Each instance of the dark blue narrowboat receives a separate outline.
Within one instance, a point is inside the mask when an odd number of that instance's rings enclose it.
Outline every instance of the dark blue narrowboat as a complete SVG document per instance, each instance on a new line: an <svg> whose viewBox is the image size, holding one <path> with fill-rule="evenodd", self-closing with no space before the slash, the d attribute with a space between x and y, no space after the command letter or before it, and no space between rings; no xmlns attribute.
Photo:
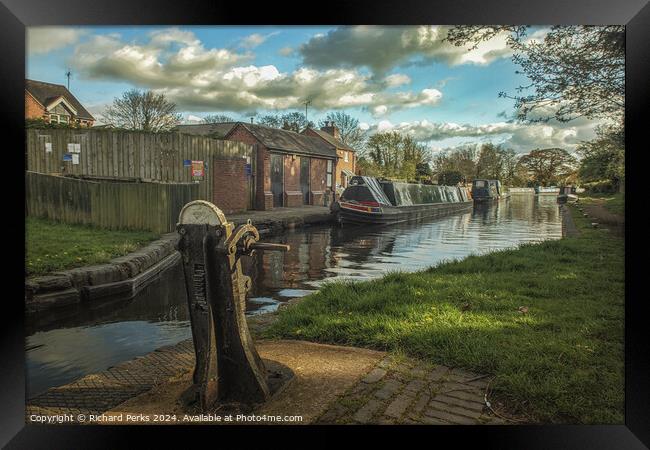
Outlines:
<svg viewBox="0 0 650 450"><path fill-rule="evenodd" d="M509 197L509 193L504 190L499 180L481 179L475 179L472 183L472 190L471 192L474 202L485 202L496 201L507 198Z"/></svg>
<svg viewBox="0 0 650 450"><path fill-rule="evenodd" d="M433 217L440 217L458 212L471 210L473 204L468 189L463 187L426 185L379 180L373 177L361 176L355 176L350 180L349 184L333 207L338 217L338 221L343 225L352 224L391 224Z"/></svg>

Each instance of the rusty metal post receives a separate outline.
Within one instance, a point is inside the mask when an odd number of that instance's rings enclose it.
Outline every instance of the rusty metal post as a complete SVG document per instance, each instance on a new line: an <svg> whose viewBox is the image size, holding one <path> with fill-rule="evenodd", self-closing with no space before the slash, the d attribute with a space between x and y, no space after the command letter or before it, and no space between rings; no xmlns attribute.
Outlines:
<svg viewBox="0 0 650 450"><path fill-rule="evenodd" d="M234 225L228 222L222 212L210 202L200 200L187 203L180 212L177 230L180 236L178 246L182 258L196 359L192 388L185 394L192 400L199 401L203 409L209 408L217 401L239 402L247 404L261 403L269 398L269 387L267 383L267 371L254 346L245 318L245 308L246 292L251 288L251 279L242 274L240 256L252 254L255 248L286 251L288 246L257 243L259 236L257 229L249 223L233 229Z"/></svg>

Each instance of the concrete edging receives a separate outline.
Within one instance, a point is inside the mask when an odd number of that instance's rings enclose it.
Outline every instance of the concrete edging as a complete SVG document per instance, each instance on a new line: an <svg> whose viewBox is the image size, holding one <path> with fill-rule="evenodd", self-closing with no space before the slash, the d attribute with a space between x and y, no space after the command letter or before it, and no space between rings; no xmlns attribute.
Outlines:
<svg viewBox="0 0 650 450"><path fill-rule="evenodd" d="M50 275L28 278L25 282L25 304L27 313L32 313L56 307L64 307L82 302L100 300L109 296L123 299L133 297L143 288L156 278L159 273L177 263L181 259L175 249L176 233L167 233L161 238L142 248L127 255L113 259L109 263L77 268L59 272L55 272Z"/></svg>
<svg viewBox="0 0 650 450"><path fill-rule="evenodd" d="M159 239L138 250L104 264L82 267L53 273L49 275L28 278L25 282L25 305L27 314L35 313L54 308L59 308L87 302L103 301L108 298L112 300L122 300L132 298L144 288L157 279L160 273L180 262L180 254L174 249L178 234L173 232L164 235ZM284 230L319 224L333 223L335 218L331 213L313 212L255 218L255 214L249 213L234 215L228 220L238 225L245 223L249 216L261 235L281 234Z"/></svg>

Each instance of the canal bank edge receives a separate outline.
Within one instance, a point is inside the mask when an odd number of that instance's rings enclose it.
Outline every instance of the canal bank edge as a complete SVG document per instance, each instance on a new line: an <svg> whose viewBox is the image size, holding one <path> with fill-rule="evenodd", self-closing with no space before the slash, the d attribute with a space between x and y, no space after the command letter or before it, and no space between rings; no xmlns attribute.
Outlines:
<svg viewBox="0 0 650 450"><path fill-rule="evenodd" d="M562 237L565 238L575 237L579 236L579 231L576 226L573 220L571 209L565 204L561 204L560 209L562 228Z"/></svg>
<svg viewBox="0 0 650 450"><path fill-rule="evenodd" d="M174 249L178 234L173 232L165 234L158 240L136 251L114 259L107 263L54 272L48 275L27 278L25 282L25 305L27 314L32 314L55 308L60 308L86 302L96 302L106 300L125 300L133 297L157 279L159 274L179 263L181 255ZM312 208L285 208L273 211L256 211L243 214L229 216L228 219L237 225L245 223L250 219L262 235L271 235L280 233L284 230L334 222L334 217L327 208L310 207Z"/></svg>

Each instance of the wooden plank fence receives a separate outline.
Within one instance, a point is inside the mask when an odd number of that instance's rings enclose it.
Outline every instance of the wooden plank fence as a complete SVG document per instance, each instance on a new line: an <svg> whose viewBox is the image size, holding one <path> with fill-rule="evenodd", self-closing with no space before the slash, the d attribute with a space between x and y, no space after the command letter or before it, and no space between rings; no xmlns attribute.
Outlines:
<svg viewBox="0 0 650 450"><path fill-rule="evenodd" d="M82 129L27 129L27 170L45 174L59 174L108 179L184 183L193 182L192 168L184 165L185 160L203 161L207 165L204 178L198 182L198 198L213 201L213 192L214 186L212 165L220 159L244 158L251 166L252 174L256 173L256 159L254 146L238 142L219 140L208 137L183 134L177 132L161 133L149 133L129 131ZM72 161L63 161L64 155L70 153L68 144L79 144L79 160L77 165ZM254 180L252 177L248 182L249 198L255 191Z"/></svg>
<svg viewBox="0 0 650 450"><path fill-rule="evenodd" d="M39 217L74 224L90 224L109 229L132 229L149 230L159 233L174 231L180 209L188 202L198 198L199 185L195 183L154 183L98 182L32 172L27 171L26 176L26 207L28 216Z"/></svg>

